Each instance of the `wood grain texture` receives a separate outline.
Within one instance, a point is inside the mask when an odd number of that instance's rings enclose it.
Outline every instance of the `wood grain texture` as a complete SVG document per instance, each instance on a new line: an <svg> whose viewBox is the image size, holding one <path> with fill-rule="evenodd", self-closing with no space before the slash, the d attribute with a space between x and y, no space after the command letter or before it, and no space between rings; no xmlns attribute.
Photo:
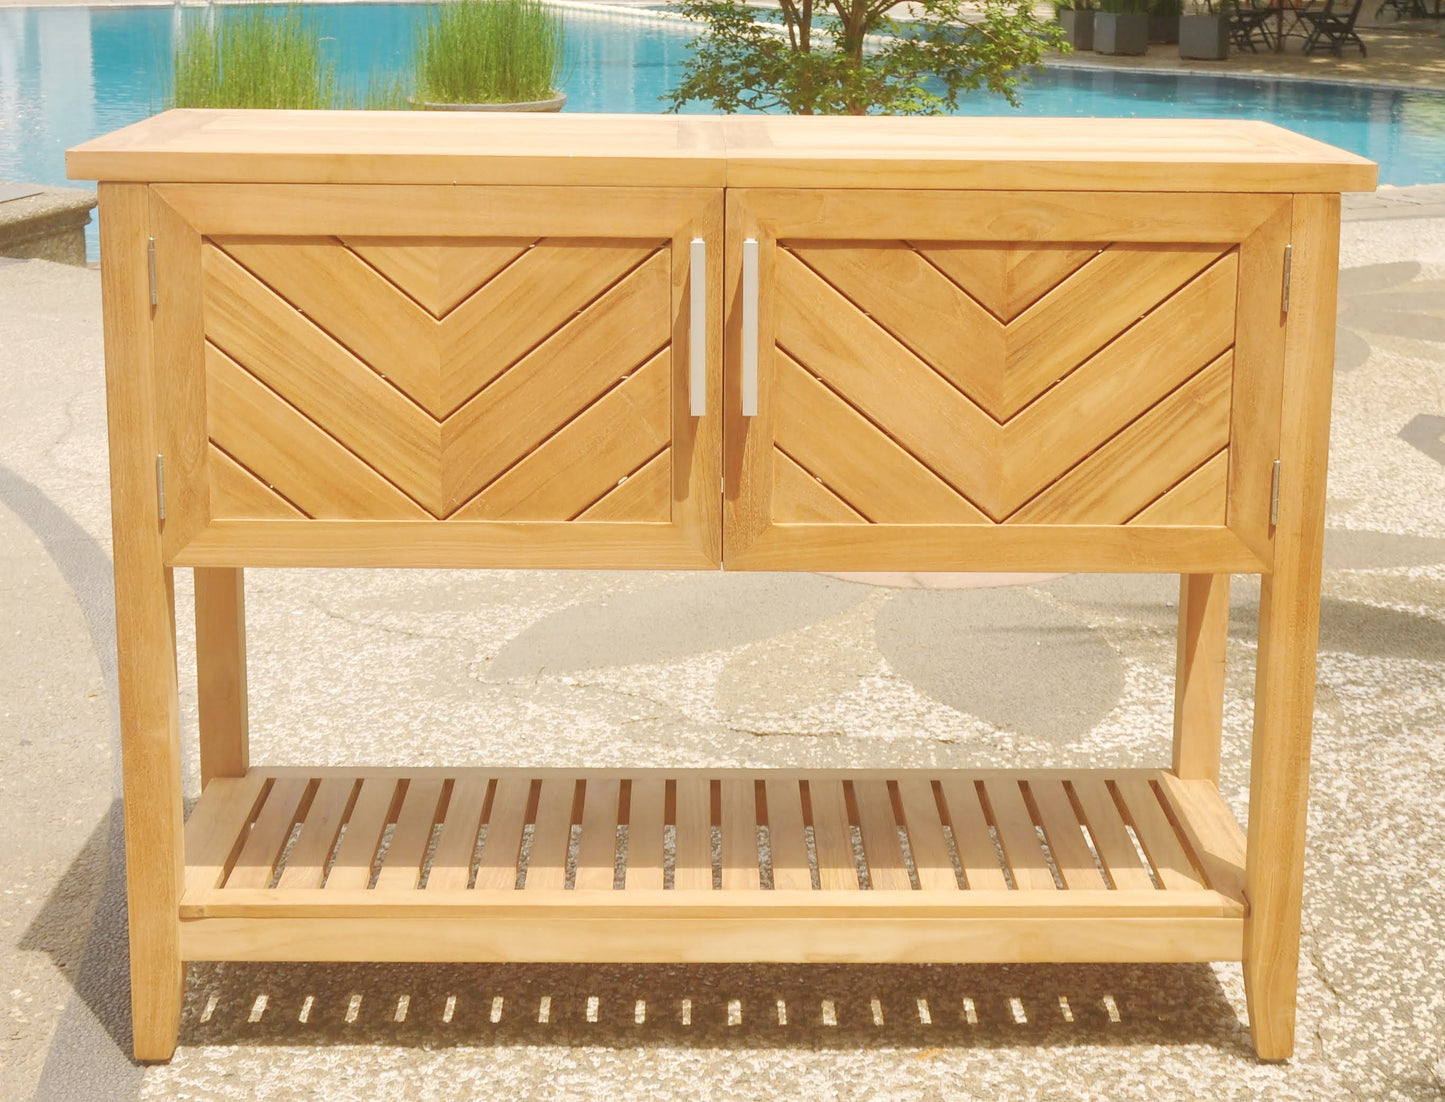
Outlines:
<svg viewBox="0 0 1445 1102"><path fill-rule="evenodd" d="M243 777L249 766L249 742L244 597L244 573L241 569L205 568L194 570L194 597L200 773L203 786L216 776Z"/></svg>
<svg viewBox="0 0 1445 1102"><path fill-rule="evenodd" d="M1223 718L1226 650L1229 624L1229 574L1198 574L1180 576L1174 716L1173 768L1176 775L1187 780L1205 779L1218 783Z"/></svg>
<svg viewBox="0 0 1445 1102"><path fill-rule="evenodd" d="M103 259L101 274L110 463L119 696L130 944L130 978L134 1056L140 1060L168 1060L177 1041L184 975L177 910L183 882L183 821L172 573L164 562L155 486L155 458L160 449L151 311L148 293L149 196L144 186L101 184L99 194Z"/></svg>
<svg viewBox="0 0 1445 1102"><path fill-rule="evenodd" d="M1280 506L1274 541L1274 570L1262 581L1252 757L1246 893L1251 907L1245 932L1244 977L1254 1046L1262 1059L1287 1059L1293 1049L1308 782L1318 628L1339 241L1339 196L1300 195L1294 198L1292 303L1286 331L1282 387Z"/></svg>
<svg viewBox="0 0 1445 1102"><path fill-rule="evenodd" d="M1290 191L1371 189L1376 177L1370 161L1262 122L1239 120L745 117L532 115L524 119L442 112L420 120L404 114L379 119L373 112L304 112L173 111L81 144L67 153L67 171L77 179L204 180L472 184L562 183L653 184L680 187L756 186L958 188L962 187L1055 188L1089 191L1145 190Z"/></svg>

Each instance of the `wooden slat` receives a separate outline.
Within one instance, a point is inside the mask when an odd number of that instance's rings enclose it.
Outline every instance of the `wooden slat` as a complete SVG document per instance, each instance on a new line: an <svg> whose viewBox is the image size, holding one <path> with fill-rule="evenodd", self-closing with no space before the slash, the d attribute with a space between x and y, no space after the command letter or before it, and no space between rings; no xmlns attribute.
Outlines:
<svg viewBox="0 0 1445 1102"><path fill-rule="evenodd" d="M1146 410L1227 351L1234 339L1238 275L1238 256L1231 251L1120 334L1012 418L998 433L998 446L1007 455L1001 471L1007 508L1014 509L1071 469Z"/></svg>
<svg viewBox="0 0 1445 1102"><path fill-rule="evenodd" d="M340 891L368 888L376 854L394 805L399 781L393 777L367 777L363 781L325 883L325 889Z"/></svg>
<svg viewBox="0 0 1445 1102"><path fill-rule="evenodd" d="M470 775L457 778L449 800L443 825L426 882L426 890L456 892L467 890L490 779L484 775Z"/></svg>
<svg viewBox="0 0 1445 1102"><path fill-rule="evenodd" d="M1017 782L1012 780L990 780L983 783L1004 855L1017 888L1022 891L1054 891L1057 886L1049 869L1033 822Z"/></svg>
<svg viewBox="0 0 1445 1102"><path fill-rule="evenodd" d="M615 778L589 778L585 783L584 804L576 865L575 886L577 890L612 890L615 883L621 781Z"/></svg>
<svg viewBox="0 0 1445 1102"><path fill-rule="evenodd" d="M497 780L489 814L486 837L477 872L475 886L477 890L511 890L515 888L518 874L518 862L531 789L531 779L518 776L502 776Z"/></svg>
<svg viewBox="0 0 1445 1102"><path fill-rule="evenodd" d="M620 379L658 352L669 341L670 266L667 252L657 253L454 413L442 426L444 512L454 510L520 459Z"/></svg>
<svg viewBox="0 0 1445 1102"><path fill-rule="evenodd" d="M899 242L787 242L791 252L855 306L961 390L997 417L1007 349L1003 325L918 253Z"/></svg>
<svg viewBox="0 0 1445 1102"><path fill-rule="evenodd" d="M1161 885L1167 890L1197 890L1203 887L1163 810L1153 789L1147 782L1137 778L1120 778L1114 784L1129 813L1129 818Z"/></svg>
<svg viewBox="0 0 1445 1102"><path fill-rule="evenodd" d="M211 241L368 366L437 417L442 416L438 323L402 292L334 238L296 237L267 239L215 238Z"/></svg>
<svg viewBox="0 0 1445 1102"><path fill-rule="evenodd" d="M554 778L542 781L528 858L524 887L529 890L559 889L565 887L568 851L570 846L571 818L576 792L576 779Z"/></svg>
<svg viewBox="0 0 1445 1102"><path fill-rule="evenodd" d="M278 889L321 887L325 876L326 864L357 794L358 784L350 777L329 777L321 780L307 813L300 833L278 881Z"/></svg>
<svg viewBox="0 0 1445 1102"><path fill-rule="evenodd" d="M1228 352L1202 370L1008 518L1010 524L1122 524L1228 443L1232 357Z"/></svg>
<svg viewBox="0 0 1445 1102"><path fill-rule="evenodd" d="M767 807L769 848L774 890L808 890L812 888L812 875L807 850L799 780L770 779L765 780L765 795Z"/></svg>
<svg viewBox="0 0 1445 1102"><path fill-rule="evenodd" d="M1131 518L1128 524L1175 525L1224 525L1227 518L1227 482L1230 460L1227 448L1211 458Z"/></svg>
<svg viewBox="0 0 1445 1102"><path fill-rule="evenodd" d="M208 448L207 467L209 473L211 513L212 517L259 519L300 519L306 515L213 444Z"/></svg>
<svg viewBox="0 0 1445 1102"><path fill-rule="evenodd" d="M670 519L672 491L672 453L670 448L662 451L579 514L575 519L587 521L627 521L658 522Z"/></svg>
<svg viewBox="0 0 1445 1102"><path fill-rule="evenodd" d="M277 862L294 826L303 812L302 803L311 783L305 777L280 778L274 783L226 882L227 887L244 888L264 888L269 886Z"/></svg>
<svg viewBox="0 0 1445 1102"><path fill-rule="evenodd" d="M958 881L948 851L932 783L924 777L901 777L897 783L903 810L910 850L921 891L939 891L958 888Z"/></svg>
<svg viewBox="0 0 1445 1102"><path fill-rule="evenodd" d="M1245 897L1246 840L1244 834L1220 796L1214 784L1207 780L1184 780L1163 772L1158 782L1194 855L1203 869L1208 888L1242 901Z"/></svg>
<svg viewBox="0 0 1445 1102"><path fill-rule="evenodd" d="M813 475L802 468L783 451L775 449L773 453L773 480L771 506L773 519L781 523L866 523L866 519Z"/></svg>
<svg viewBox="0 0 1445 1102"><path fill-rule="evenodd" d="M819 882L822 890L859 890L860 883L842 781L811 776L808 782L808 788Z"/></svg>
<svg viewBox="0 0 1445 1102"><path fill-rule="evenodd" d="M1011 417L1065 372L1086 359L1213 262L1222 250L1216 245L1178 244L1115 244L1080 268L1017 318L1008 329L1008 349L1002 399L995 413L1001 418Z"/></svg>
<svg viewBox="0 0 1445 1102"><path fill-rule="evenodd" d="M376 886L378 890L415 889L420 882L423 865L440 809L440 802L444 793L444 781L439 778L420 778L410 781L390 843L378 875Z"/></svg>
<svg viewBox="0 0 1445 1102"><path fill-rule="evenodd" d="M904 448L985 512L997 516L995 450L989 445L997 425L987 414L852 305L787 251L776 250L776 340L797 361L825 374L828 384L857 409L864 409Z"/></svg>
<svg viewBox="0 0 1445 1102"><path fill-rule="evenodd" d="M343 519L424 519L429 514L378 472L266 388L258 380L213 345L206 346L206 360L209 430L214 441L258 476L266 480L312 517Z"/></svg>
<svg viewBox="0 0 1445 1102"><path fill-rule="evenodd" d="M1030 781L1028 785L1030 795L1044 831L1049 848L1067 890L1103 890L1106 886L1083 836L1078 819L1062 783L1058 781Z"/></svg>
<svg viewBox="0 0 1445 1102"><path fill-rule="evenodd" d="M970 780L945 777L940 779L955 847L968 890L1006 890L1008 885L997 856L974 783Z"/></svg>
<svg viewBox="0 0 1445 1102"><path fill-rule="evenodd" d="M203 255L206 339L372 467L436 515L442 515L438 477L440 442L436 421L361 360L307 320L220 250L208 245ZM306 511L320 516L240 450L235 440L218 436L217 427L225 427L208 407L211 436L249 469L265 477Z"/></svg>
<svg viewBox="0 0 1445 1102"><path fill-rule="evenodd" d="M435 317L440 318L527 250L534 243L530 238L438 239L422 244L413 238L349 237L343 242Z"/></svg>
<svg viewBox="0 0 1445 1102"><path fill-rule="evenodd" d="M933 523L987 523L989 518L814 377L808 369L779 348L775 357L775 438L779 447L870 521L877 523L898 522ZM827 373L834 365L825 361L812 368Z"/></svg>
<svg viewBox="0 0 1445 1102"><path fill-rule="evenodd" d="M1151 891L1155 886L1130 837L1116 805L1103 779L1097 777L1081 776L1070 781L1096 850L1115 888L1126 891Z"/></svg>
<svg viewBox="0 0 1445 1102"><path fill-rule="evenodd" d="M711 783L706 777L679 777L675 782L675 834L674 885L677 890L706 890L713 886L711 850Z"/></svg>
<svg viewBox="0 0 1445 1102"><path fill-rule="evenodd" d="M525 456L522 460L452 515L457 519L566 520L582 512L635 471L667 444L671 436L670 353L665 348ZM665 511L647 519L666 519Z"/></svg>
<svg viewBox="0 0 1445 1102"><path fill-rule="evenodd" d="M663 890L665 881L664 829L665 783L661 777L653 776L631 780L626 854L625 887L629 890Z"/></svg>
<svg viewBox="0 0 1445 1102"><path fill-rule="evenodd" d="M745 777L721 780L720 826L722 890L759 890L761 885L757 830L758 820L755 782Z"/></svg>
<svg viewBox="0 0 1445 1102"><path fill-rule="evenodd" d="M253 816L267 777L259 772L253 771L240 778L217 777L207 785L202 798L186 822L184 834L185 886L187 892L213 889L219 886L231 861L238 853L246 826Z"/></svg>
<svg viewBox="0 0 1445 1102"><path fill-rule="evenodd" d="M983 244L945 241L912 243L920 253L1001 320L1007 323L1099 252L1101 246L1046 242Z"/></svg>
<svg viewBox="0 0 1445 1102"><path fill-rule="evenodd" d="M443 364L465 365L465 371L449 370L442 379L446 408L452 411L560 329L593 300L615 286L652 253L658 243L600 239L542 240L449 315L443 325ZM668 267L666 254L658 254L652 262Z"/></svg>
<svg viewBox="0 0 1445 1102"><path fill-rule="evenodd" d="M898 834L898 828L887 783L880 780L857 780L852 783L858 811L859 827L872 890L909 891L912 886Z"/></svg>

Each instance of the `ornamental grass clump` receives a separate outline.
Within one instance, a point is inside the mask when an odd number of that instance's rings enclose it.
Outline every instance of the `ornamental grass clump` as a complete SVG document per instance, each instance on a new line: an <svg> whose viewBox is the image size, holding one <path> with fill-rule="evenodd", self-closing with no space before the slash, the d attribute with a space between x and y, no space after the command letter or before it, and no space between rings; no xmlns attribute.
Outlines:
<svg viewBox="0 0 1445 1102"><path fill-rule="evenodd" d="M556 95L563 53L563 26L558 12L538 0L456 0L440 5L420 33L415 62L416 99L423 102L453 104L524 103L548 99Z"/></svg>
<svg viewBox="0 0 1445 1102"><path fill-rule="evenodd" d="M204 19L188 20L175 47L171 106L187 108L247 108L322 109L338 106L341 100L334 64L322 59L320 31L296 8L277 10L258 7L213 8Z"/></svg>

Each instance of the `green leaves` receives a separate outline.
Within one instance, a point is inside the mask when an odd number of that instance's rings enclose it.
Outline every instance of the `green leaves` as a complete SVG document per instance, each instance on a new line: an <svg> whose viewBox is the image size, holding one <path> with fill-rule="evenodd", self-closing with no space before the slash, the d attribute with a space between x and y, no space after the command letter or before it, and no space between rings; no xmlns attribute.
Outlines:
<svg viewBox="0 0 1445 1102"><path fill-rule="evenodd" d="M683 80L664 100L674 112L690 102L705 102L722 111L784 111L795 114L933 114L957 109L960 94L982 88L1001 95L1017 106L1017 89L1048 50L1063 48L1059 27L1037 19L1028 0L984 0L982 14L970 4L966 21L964 0L919 0L915 21L903 24L888 17L889 0L829 0L815 11L813 0L783 0L780 13L753 8L738 0L679 0L678 10L704 27L692 45Z"/></svg>
<svg viewBox="0 0 1445 1102"><path fill-rule="evenodd" d="M469 104L526 102L550 98L558 86L563 46L562 21L558 10L538 0L456 0L438 6L421 33L416 55L417 97L428 102Z"/></svg>

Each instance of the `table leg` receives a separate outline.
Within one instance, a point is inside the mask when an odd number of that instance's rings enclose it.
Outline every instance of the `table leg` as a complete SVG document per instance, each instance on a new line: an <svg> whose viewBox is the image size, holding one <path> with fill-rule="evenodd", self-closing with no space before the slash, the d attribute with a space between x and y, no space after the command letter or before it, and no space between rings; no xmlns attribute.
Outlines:
<svg viewBox="0 0 1445 1102"><path fill-rule="evenodd" d="M1230 575L1226 574L1181 575L1174 722L1173 771L1183 779L1206 779L1218 784L1222 726L1226 644L1228 635Z"/></svg>
<svg viewBox="0 0 1445 1102"><path fill-rule="evenodd" d="M244 605L244 571L239 568L198 568L194 570L200 766L201 781L203 788L214 776L241 777L248 767L248 721Z"/></svg>
<svg viewBox="0 0 1445 1102"><path fill-rule="evenodd" d="M1339 196L1298 196L1294 196L1292 298L1296 304L1287 321L1280 451L1280 502L1275 532L1274 571L1262 580L1246 873L1247 914L1243 946L1245 986L1254 1046L1262 1059L1287 1059L1293 1052L1309 764L1318 628L1339 234Z"/></svg>
<svg viewBox="0 0 1445 1102"><path fill-rule="evenodd" d="M134 1052L140 1060L168 1060L177 1041L185 968L180 955L179 896L183 873L183 814L179 744L173 574L163 560L156 477L157 428L146 243L148 190L144 185L102 183L99 187L103 298L112 493L115 593Z"/></svg>

